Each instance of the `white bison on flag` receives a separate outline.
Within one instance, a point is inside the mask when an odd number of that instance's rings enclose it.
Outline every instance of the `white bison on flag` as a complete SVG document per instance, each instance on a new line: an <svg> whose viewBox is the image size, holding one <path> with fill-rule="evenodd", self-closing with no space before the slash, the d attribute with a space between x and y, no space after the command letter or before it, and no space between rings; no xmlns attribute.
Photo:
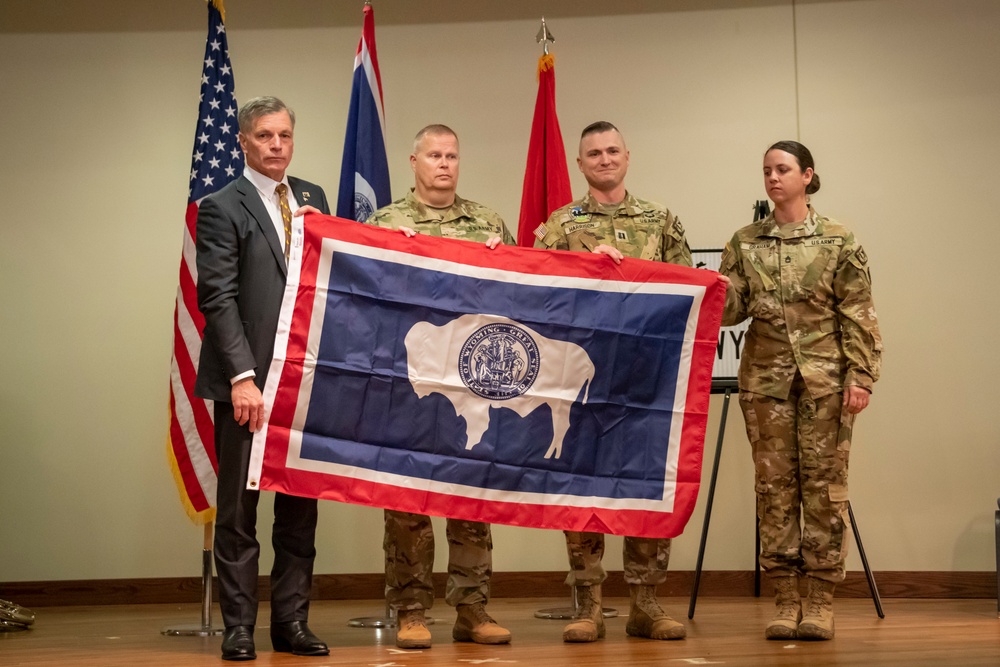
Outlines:
<svg viewBox="0 0 1000 667"><path fill-rule="evenodd" d="M421 321L410 329L404 340L409 380L419 399L436 392L443 395L452 403L458 415L466 420L467 450L479 444L489 425L489 408L510 408L523 418L545 403L551 408L553 423L553 438L544 458L560 458L564 437L570 426L570 409L583 393L582 403L586 403L590 384L594 377L595 367L586 351L574 343L546 338L522 324L500 315L462 315L440 327Z"/></svg>

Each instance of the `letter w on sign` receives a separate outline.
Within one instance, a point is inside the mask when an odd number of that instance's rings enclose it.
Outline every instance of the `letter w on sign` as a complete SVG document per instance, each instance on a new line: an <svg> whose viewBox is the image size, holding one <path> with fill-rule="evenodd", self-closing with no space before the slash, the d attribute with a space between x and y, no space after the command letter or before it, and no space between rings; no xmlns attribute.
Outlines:
<svg viewBox="0 0 1000 667"><path fill-rule="evenodd" d="M712 370L725 290L714 272L626 258L619 266L603 256L502 246L491 251L483 244L399 233L320 215L306 215L304 225L297 219L274 355L264 395L269 422L254 438L248 488L494 523L666 538L680 534L697 500Z"/></svg>

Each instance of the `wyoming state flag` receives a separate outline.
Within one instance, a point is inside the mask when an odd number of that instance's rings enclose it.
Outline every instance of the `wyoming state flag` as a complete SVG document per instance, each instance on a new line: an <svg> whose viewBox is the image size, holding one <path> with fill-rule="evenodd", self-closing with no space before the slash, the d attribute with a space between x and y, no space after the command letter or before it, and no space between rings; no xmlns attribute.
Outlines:
<svg viewBox="0 0 1000 667"><path fill-rule="evenodd" d="M681 533L697 499L712 370L726 288L715 272L631 259L616 265L607 256L501 246L492 250L478 243L403 234L321 215L307 215L296 227L274 357L264 394L268 422L254 439L248 487L399 510L494 523L666 538Z"/></svg>
<svg viewBox="0 0 1000 667"><path fill-rule="evenodd" d="M385 139L385 120L381 80L375 38L374 9L368 2L363 8L363 27L354 62L352 86L338 196L337 215L344 218L350 218L363 222L376 210L391 202L389 176Z"/></svg>

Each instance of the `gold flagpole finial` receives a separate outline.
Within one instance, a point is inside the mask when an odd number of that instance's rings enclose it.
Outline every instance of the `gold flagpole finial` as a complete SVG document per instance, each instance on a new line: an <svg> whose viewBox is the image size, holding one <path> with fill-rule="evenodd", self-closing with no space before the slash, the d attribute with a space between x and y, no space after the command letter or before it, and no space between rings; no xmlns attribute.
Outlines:
<svg viewBox="0 0 1000 667"><path fill-rule="evenodd" d="M224 24L225 20L225 15L224 0L208 0L219 12Z"/></svg>
<svg viewBox="0 0 1000 667"><path fill-rule="evenodd" d="M536 42L542 43L543 47L543 54L548 56L548 45L555 41L554 37L547 27L546 22L544 17L541 18L541 26L536 36Z"/></svg>

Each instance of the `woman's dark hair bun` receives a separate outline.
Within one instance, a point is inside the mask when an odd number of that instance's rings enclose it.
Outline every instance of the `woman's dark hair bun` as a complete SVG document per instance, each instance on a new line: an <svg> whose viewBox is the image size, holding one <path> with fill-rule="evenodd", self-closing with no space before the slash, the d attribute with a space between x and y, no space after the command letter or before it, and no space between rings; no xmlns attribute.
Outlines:
<svg viewBox="0 0 1000 667"><path fill-rule="evenodd" d="M820 190L821 184L819 175L814 170L810 183L806 187L805 191L807 195L811 195Z"/></svg>

